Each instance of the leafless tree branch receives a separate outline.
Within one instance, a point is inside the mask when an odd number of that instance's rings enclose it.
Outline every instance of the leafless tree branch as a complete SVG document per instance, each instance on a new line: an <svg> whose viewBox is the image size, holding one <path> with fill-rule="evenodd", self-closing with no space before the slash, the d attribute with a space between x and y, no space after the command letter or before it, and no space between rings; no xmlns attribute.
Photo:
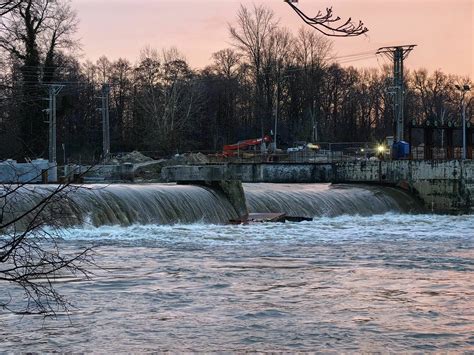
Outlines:
<svg viewBox="0 0 474 355"><path fill-rule="evenodd" d="M23 293L23 297L14 297L10 294L0 294L0 308L12 312L22 314L41 314L45 316L55 316L58 311L68 311L71 306L68 302L55 288L56 282L61 278L69 276L89 279L91 274L87 269L94 264L92 248L87 248L77 253L64 251L61 241L61 227L64 219L76 218L64 210L64 203L71 203L68 199L68 195L77 191L81 186L74 185L67 183L48 188L35 189L32 185L23 183L11 185L5 184L0 186L0 284L7 283Z"/></svg>
<svg viewBox="0 0 474 355"><path fill-rule="evenodd" d="M294 1L290 0L285 0L304 22L326 36L335 37L352 37L361 35L369 31L360 20L358 24L354 24L350 18L342 22L340 16L334 17L332 8L326 8L325 12L318 11L318 13L313 18L307 15L294 4Z"/></svg>

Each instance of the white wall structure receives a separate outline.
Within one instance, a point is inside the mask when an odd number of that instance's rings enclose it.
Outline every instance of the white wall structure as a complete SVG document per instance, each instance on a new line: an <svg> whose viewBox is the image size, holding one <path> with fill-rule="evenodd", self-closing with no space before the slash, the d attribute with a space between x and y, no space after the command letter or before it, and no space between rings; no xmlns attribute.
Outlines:
<svg viewBox="0 0 474 355"><path fill-rule="evenodd" d="M10 160L0 161L0 183L42 183L42 174L47 170L48 178L48 182L57 182L57 166L44 159L40 159L34 160L28 163L18 163L17 161L8 159Z"/></svg>

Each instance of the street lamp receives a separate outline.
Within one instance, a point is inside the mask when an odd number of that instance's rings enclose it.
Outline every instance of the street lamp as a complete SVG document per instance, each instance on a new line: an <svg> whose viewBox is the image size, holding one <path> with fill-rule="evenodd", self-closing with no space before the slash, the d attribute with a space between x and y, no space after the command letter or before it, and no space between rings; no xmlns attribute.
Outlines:
<svg viewBox="0 0 474 355"><path fill-rule="evenodd" d="M467 92L470 91L470 86L466 84L462 85L455 85L456 89L460 90L462 93L462 97L461 101L462 105L462 125L463 139L463 143L462 160L466 160L466 150L467 152L466 145L466 116L465 118L466 110L466 104L464 99Z"/></svg>

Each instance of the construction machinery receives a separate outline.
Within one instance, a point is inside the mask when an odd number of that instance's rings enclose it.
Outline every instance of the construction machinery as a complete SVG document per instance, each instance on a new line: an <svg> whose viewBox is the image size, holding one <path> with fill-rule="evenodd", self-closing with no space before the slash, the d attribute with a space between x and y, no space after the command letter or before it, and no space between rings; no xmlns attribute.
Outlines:
<svg viewBox="0 0 474 355"><path fill-rule="evenodd" d="M266 151L266 144L271 142L272 138L266 134L263 138L256 138L244 140L238 142L234 144L224 145L223 150L223 155L227 157L240 155L242 153L258 153Z"/></svg>

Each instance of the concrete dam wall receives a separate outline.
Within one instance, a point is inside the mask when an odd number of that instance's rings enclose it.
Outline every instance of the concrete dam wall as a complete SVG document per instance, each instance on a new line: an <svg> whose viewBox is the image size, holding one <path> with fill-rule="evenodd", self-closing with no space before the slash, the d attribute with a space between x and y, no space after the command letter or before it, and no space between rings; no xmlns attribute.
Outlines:
<svg viewBox="0 0 474 355"><path fill-rule="evenodd" d="M472 213L474 209L474 162L470 160L462 161L452 160L454 161L393 161L342 163L334 165L334 182L349 182L387 184L397 186L410 191L422 200L427 209L435 212L448 213Z"/></svg>
<svg viewBox="0 0 474 355"><path fill-rule="evenodd" d="M206 181L239 180L243 182L256 183L264 182L271 183L320 183L324 182L341 183L354 183L375 184L395 186L408 191L421 200L427 210L440 213L472 213L474 209L474 162L470 160L462 161L455 160L449 161L419 161L400 160L396 161L364 161L327 164L303 163L290 164L286 163L256 163L209 165L197 165L173 166L164 168L162 172L162 180L170 182L185 182L189 183Z"/></svg>
<svg viewBox="0 0 474 355"><path fill-rule="evenodd" d="M163 181L170 182L191 181L209 181L232 180L239 180L245 183L258 183L262 182L277 183L306 183L331 182L333 177L333 168L332 164L326 163L322 164L308 163L250 163L207 165L187 165L167 167L163 168L161 176Z"/></svg>

